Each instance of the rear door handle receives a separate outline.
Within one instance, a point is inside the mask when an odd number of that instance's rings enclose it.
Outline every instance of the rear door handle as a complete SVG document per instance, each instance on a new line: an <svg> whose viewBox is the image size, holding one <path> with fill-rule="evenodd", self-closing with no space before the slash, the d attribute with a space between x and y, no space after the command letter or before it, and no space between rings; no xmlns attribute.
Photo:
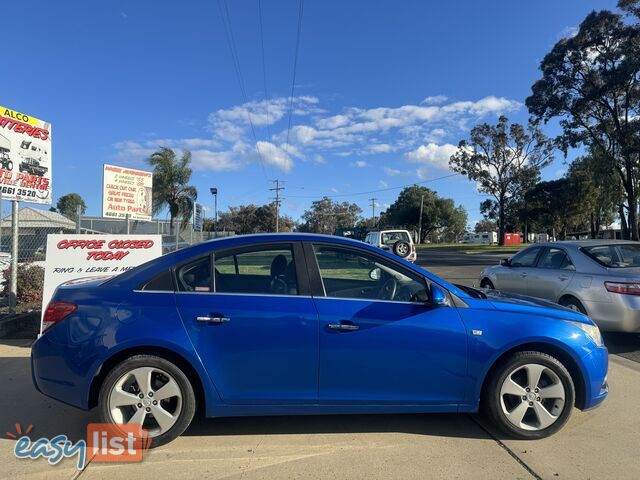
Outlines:
<svg viewBox="0 0 640 480"><path fill-rule="evenodd" d="M527 277L528 274L525 272L521 272L521 277L523 278Z"/></svg>
<svg viewBox="0 0 640 480"><path fill-rule="evenodd" d="M231 319L227 317L219 316L209 317L211 316L198 316L197 315L196 320L200 322L209 323L219 324L226 323L230 322Z"/></svg>
<svg viewBox="0 0 640 480"><path fill-rule="evenodd" d="M558 276L559 280L564 281L568 279L569 278L568 276L563 274L563 275Z"/></svg>
<svg viewBox="0 0 640 480"><path fill-rule="evenodd" d="M350 324L327 324L328 329L343 331L354 331L359 330L360 327L358 325Z"/></svg>

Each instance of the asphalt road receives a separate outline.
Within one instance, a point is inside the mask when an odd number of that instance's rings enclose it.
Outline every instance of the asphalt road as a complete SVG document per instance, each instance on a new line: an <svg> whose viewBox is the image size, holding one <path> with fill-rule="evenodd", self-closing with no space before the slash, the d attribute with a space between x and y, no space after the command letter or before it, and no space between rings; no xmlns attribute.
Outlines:
<svg viewBox="0 0 640 480"><path fill-rule="evenodd" d="M477 253L467 254L439 249L420 249L416 263L438 276L452 283L457 283L470 286L477 286L480 272L486 267L499 263L500 259L511 255L505 254L497 254ZM636 362L640 362L640 334L625 334L604 332L605 343L611 353L627 358Z"/></svg>

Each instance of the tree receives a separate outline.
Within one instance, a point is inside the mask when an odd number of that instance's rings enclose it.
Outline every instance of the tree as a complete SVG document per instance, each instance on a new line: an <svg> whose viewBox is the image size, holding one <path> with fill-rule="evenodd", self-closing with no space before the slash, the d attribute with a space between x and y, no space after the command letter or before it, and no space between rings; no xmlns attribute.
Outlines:
<svg viewBox="0 0 640 480"><path fill-rule="evenodd" d="M275 229L275 217L276 213L274 203L258 206L252 204L234 207L230 207L228 212L219 213L218 230L229 231L233 231L238 234L244 234L273 232ZM295 223L291 217L281 215L280 220L280 231L292 231L295 227Z"/></svg>
<svg viewBox="0 0 640 480"><path fill-rule="evenodd" d="M192 175L192 171L190 167L191 155L189 151L185 150L179 160L173 149L162 147L148 158L147 162L154 168L153 175L153 215L157 214L165 208L168 208L170 216L170 228L173 229L175 218L182 217L181 228L185 229L192 217L194 205L197 198L197 191L195 187L188 184Z"/></svg>
<svg viewBox="0 0 640 480"><path fill-rule="evenodd" d="M581 175L590 186L591 196L583 200L590 207L589 218L590 237L595 239L603 226L609 225L614 221L616 213L623 207L624 196L620 179L613 169L606 168L610 165L595 153L575 159L569 168L568 177L577 177Z"/></svg>
<svg viewBox="0 0 640 480"><path fill-rule="evenodd" d="M86 210L86 205L84 201L80 195L76 193L69 193L59 198L57 202L56 207L59 213L72 220L76 221L78 217L78 206L80 210L80 215L84 214Z"/></svg>
<svg viewBox="0 0 640 480"><path fill-rule="evenodd" d="M529 124L528 129L517 123L509 125L506 117L501 115L497 125L481 124L472 129L469 141L464 140L460 141L458 151L450 157L449 165L453 171L464 174L471 180L477 183L479 191L489 194L494 198L497 204L499 236L499 244L504 245L506 211L526 190L538 180L541 169L551 163L553 146L535 124Z"/></svg>
<svg viewBox="0 0 640 480"><path fill-rule="evenodd" d="M542 77L532 86L532 95L526 99L526 105L533 116L546 122L553 118L559 118L563 133L559 137L565 155L569 147L585 145L593 152L597 152L608 169L615 170L621 181L626 196L630 237L635 240L639 239L637 212L638 206L638 183L640 175L640 27L638 20L640 2L636 0L623 0L618 3L623 12L616 13L606 10L589 14L581 24L578 33L573 37L561 39L544 58L540 66ZM623 211L620 222L625 222Z"/></svg>
<svg viewBox="0 0 640 480"><path fill-rule="evenodd" d="M483 219L483 220L478 221L475 225L474 229L475 233L486 232L496 231L497 229L497 224L495 221L487 219Z"/></svg>
<svg viewBox="0 0 640 480"><path fill-rule="evenodd" d="M336 202L327 197L321 198L323 199L312 202L310 209L305 211L302 216L302 223L298 229L303 232L333 234L337 229L353 227L358 223L362 210L357 204L346 202Z"/></svg>
<svg viewBox="0 0 640 480"><path fill-rule="evenodd" d="M422 219L420 244L430 234L437 231L452 239L463 234L467 221L467 214L462 206L456 207L452 199L440 198L434 191L422 186L414 185L402 190L396 200L382 215L381 223L386 226L402 227L411 230L418 231L420 227L420 208L422 202Z"/></svg>
<svg viewBox="0 0 640 480"><path fill-rule="evenodd" d="M554 229L561 240L567 239L567 233L585 230L589 224L590 214L593 210L593 204L595 200L595 191L589 175L583 171L577 171L557 180L539 182L524 195L529 209L529 214L534 222Z"/></svg>

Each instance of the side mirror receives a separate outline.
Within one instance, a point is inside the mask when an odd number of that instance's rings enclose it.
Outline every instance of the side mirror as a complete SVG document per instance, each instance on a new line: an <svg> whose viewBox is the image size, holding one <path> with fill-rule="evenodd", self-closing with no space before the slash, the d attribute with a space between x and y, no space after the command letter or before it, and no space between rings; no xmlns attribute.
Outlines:
<svg viewBox="0 0 640 480"><path fill-rule="evenodd" d="M447 305L447 297L445 291L439 286L435 284L431 284L431 303L435 305Z"/></svg>
<svg viewBox="0 0 640 480"><path fill-rule="evenodd" d="M381 276L381 269L377 267L370 270L369 275L370 279L375 281L380 280Z"/></svg>
<svg viewBox="0 0 640 480"><path fill-rule="evenodd" d="M508 258L504 258L500 260L500 264L501 266L510 267L511 265L511 260Z"/></svg>

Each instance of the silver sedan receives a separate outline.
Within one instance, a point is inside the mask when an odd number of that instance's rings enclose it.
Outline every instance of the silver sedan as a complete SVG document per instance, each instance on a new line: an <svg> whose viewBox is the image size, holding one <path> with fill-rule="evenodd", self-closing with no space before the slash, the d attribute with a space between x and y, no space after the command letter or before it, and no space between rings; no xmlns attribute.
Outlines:
<svg viewBox="0 0 640 480"><path fill-rule="evenodd" d="M500 264L482 270L479 280L481 287L546 299L587 315L604 331L640 332L640 242L604 240L586 240L534 244L508 259L503 259Z"/></svg>

